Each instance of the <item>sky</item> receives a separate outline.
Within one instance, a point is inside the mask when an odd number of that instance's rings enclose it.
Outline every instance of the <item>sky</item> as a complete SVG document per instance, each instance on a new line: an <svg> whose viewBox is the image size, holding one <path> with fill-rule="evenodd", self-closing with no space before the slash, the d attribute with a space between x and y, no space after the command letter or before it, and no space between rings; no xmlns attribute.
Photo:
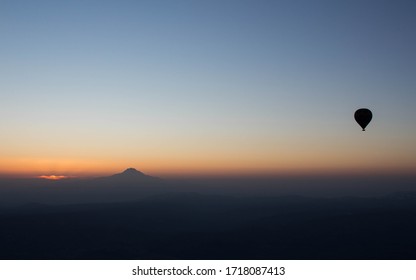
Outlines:
<svg viewBox="0 0 416 280"><path fill-rule="evenodd" d="M91 176L116 173L130 166L147 173L160 176L255 175L358 173L416 174L416 53L416 4L412 1L264 1L260 0L184 1L127 1L35 1L1 0L0 9L0 175L36 176L40 175ZM358 108L369 108L373 113L373 119L364 133L352 116Z"/></svg>

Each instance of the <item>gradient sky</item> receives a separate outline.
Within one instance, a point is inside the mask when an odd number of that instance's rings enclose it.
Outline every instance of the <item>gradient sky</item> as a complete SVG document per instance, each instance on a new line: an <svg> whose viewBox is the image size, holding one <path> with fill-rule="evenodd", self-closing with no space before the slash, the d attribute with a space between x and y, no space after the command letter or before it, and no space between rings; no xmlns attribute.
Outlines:
<svg viewBox="0 0 416 280"><path fill-rule="evenodd" d="M415 173L416 169L416 5L414 1L243 1L124 1L36 1L2 0L0 7L0 174L43 175L97 175L117 172L129 167L135 167L146 173L162 176L177 176L201 174L281 174L351 172ZM353 120L354 110L365 106L373 111L374 117L365 133Z"/></svg>

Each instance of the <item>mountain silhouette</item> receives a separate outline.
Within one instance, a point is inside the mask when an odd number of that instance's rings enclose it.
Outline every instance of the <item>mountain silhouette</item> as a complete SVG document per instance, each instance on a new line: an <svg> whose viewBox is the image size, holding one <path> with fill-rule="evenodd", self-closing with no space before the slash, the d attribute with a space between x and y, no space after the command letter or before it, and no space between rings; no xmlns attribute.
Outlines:
<svg viewBox="0 0 416 280"><path fill-rule="evenodd" d="M148 175L147 175L140 171L134 168L127 168L127 169L120 173L119 173L106 177L98 178L103 181L108 181L109 183L113 183L132 184L155 183L159 181L161 181L161 179Z"/></svg>
<svg viewBox="0 0 416 280"><path fill-rule="evenodd" d="M102 195L105 193L107 198L112 197L118 197L121 199L131 199L140 197L144 195L148 195L157 193L164 190L164 181L159 178L144 174L144 173L133 168L128 168L120 173L105 177L96 178L89 183L89 189L94 190L98 194Z"/></svg>
<svg viewBox="0 0 416 280"><path fill-rule="evenodd" d="M122 174L129 175L144 175L143 173L134 168L127 168L126 170L122 172Z"/></svg>
<svg viewBox="0 0 416 280"><path fill-rule="evenodd" d="M129 178L129 179L133 178L137 179L139 178L143 178L152 177L147 175L146 175L142 172L134 168L127 168L126 170L121 173L115 174L109 177L116 178Z"/></svg>
<svg viewBox="0 0 416 280"><path fill-rule="evenodd" d="M134 168L127 168L127 169L120 173L119 173L106 177L97 178L102 181L116 182L127 183L133 183L148 182L157 181L161 179L148 175L147 175L140 171Z"/></svg>

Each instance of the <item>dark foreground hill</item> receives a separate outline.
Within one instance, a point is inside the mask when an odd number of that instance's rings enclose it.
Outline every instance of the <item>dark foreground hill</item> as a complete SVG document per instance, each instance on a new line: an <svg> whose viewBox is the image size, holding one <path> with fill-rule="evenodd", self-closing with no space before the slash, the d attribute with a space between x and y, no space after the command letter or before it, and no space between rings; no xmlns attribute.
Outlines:
<svg viewBox="0 0 416 280"><path fill-rule="evenodd" d="M189 193L154 195L135 202L97 204L59 205L28 204L23 206L0 209L0 259L416 259L416 200L414 193L402 193L376 198L357 198L349 197L325 199L294 196L248 198Z"/></svg>

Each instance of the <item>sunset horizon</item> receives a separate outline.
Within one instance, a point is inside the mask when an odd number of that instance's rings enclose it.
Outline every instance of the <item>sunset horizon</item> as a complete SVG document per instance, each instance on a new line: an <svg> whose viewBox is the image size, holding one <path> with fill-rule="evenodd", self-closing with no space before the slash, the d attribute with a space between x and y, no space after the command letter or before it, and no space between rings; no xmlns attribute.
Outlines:
<svg viewBox="0 0 416 280"><path fill-rule="evenodd" d="M317 170L256 170L255 168L241 169L215 170L193 170L192 172L181 170L172 172L171 170L165 171L161 171L139 168L133 168L148 175L169 179L193 179L237 178L265 178L284 178L307 177L314 178L337 177L382 177L416 176L415 172L411 169L401 169L397 170L387 169L363 169L353 168L349 169ZM77 169L77 171L47 172L37 171L13 172L0 172L0 178L35 178L55 180L67 179L86 178L105 177L120 173L132 167L126 167L124 168L117 168L102 170L92 170L84 171Z"/></svg>
<svg viewBox="0 0 416 280"><path fill-rule="evenodd" d="M416 1L398 0L212 0L206 1L184 0L5 0L0 2L0 260L167 260L224 260L345 260L416 259ZM256 278L261 267L244 267ZM51 270L56 279L61 270Z"/></svg>
<svg viewBox="0 0 416 280"><path fill-rule="evenodd" d="M303 1L303 5L275 1L247 2L168 3L161 5L151 2L125 3L92 1L84 4L67 2L59 4L48 0L17 5L12 2L3 3L0 21L5 38L1 48L0 87L0 176L100 176L113 173L132 165L148 173L166 177L199 176L278 176L288 174L416 174L416 124L414 70L415 56L413 50L416 45L412 31L413 13L405 4L386 3L374 6L367 3L329 3L318 5ZM359 108L368 108L373 114L364 132L353 115Z"/></svg>

